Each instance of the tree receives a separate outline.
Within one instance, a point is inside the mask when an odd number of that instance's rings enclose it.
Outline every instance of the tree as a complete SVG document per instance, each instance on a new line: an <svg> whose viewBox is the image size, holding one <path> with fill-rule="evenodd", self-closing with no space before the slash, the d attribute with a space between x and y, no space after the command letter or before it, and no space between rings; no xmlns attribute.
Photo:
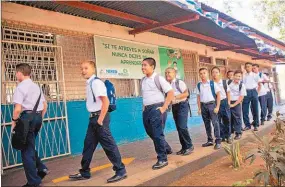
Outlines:
<svg viewBox="0 0 285 187"><path fill-rule="evenodd" d="M255 3L253 9L256 8L255 11L255 16L261 20L265 20L267 24L268 29L271 30L275 29L279 31L280 35L279 39L284 41L285 43L285 1L283 0L260 0Z"/></svg>

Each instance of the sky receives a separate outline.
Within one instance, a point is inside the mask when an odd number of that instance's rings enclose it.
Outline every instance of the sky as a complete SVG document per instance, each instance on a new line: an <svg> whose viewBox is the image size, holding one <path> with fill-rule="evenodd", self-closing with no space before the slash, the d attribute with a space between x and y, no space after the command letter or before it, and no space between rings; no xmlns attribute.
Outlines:
<svg viewBox="0 0 285 187"><path fill-rule="evenodd" d="M232 0L232 8L233 6L232 11L231 13L226 13L225 8L226 8L223 2L226 0L200 0L198 1L206 4L222 12L227 14L236 19L270 36L274 38L278 38L279 34L278 30L268 30L266 24L266 20L260 20L256 17L254 12L252 9L254 3L260 1L258 0Z"/></svg>

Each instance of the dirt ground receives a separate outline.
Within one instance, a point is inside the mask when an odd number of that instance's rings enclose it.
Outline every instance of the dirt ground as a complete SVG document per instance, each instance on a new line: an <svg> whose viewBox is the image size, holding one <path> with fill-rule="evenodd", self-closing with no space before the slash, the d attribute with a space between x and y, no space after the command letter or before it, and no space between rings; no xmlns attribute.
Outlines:
<svg viewBox="0 0 285 187"><path fill-rule="evenodd" d="M257 159L250 165L248 161L242 165L239 169L234 169L231 165L231 161L229 156L226 156L213 163L184 177L168 186L231 186L239 181L245 182L245 181L254 177L254 173L259 169L263 168L264 162L261 158L257 157ZM241 153L243 157L246 153L252 149L259 147L256 143L249 142L242 146L241 147ZM250 185L257 184L254 180Z"/></svg>

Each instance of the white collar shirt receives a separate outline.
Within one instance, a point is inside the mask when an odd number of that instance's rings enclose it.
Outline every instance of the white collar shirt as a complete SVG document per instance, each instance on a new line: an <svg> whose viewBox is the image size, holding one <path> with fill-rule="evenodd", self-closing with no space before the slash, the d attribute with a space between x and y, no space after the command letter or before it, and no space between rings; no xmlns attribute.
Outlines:
<svg viewBox="0 0 285 187"><path fill-rule="evenodd" d="M206 83L200 82L200 90L199 92L198 85L197 86L197 93L200 97L200 102L205 103L211 102L216 100L215 99L212 93L210 84L210 80L206 80L208 81ZM221 91L218 85L214 82L214 89L216 94Z"/></svg>

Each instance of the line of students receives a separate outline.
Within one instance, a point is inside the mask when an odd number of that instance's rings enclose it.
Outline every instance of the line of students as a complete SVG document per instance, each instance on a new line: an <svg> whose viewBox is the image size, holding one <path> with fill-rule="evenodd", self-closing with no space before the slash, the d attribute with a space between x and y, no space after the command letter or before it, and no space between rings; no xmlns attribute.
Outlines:
<svg viewBox="0 0 285 187"><path fill-rule="evenodd" d="M243 116L246 126L244 130L250 129L250 125L248 117L249 107L250 102L254 103L253 112L258 111L257 104L257 86L260 90L261 81L260 77L251 71L252 65L247 62L246 67L247 73L243 76L241 71L235 71L232 80L225 81L220 79L220 70L217 66L211 70L213 81L209 81L208 70L205 68L200 68L199 73L201 80L197 85L197 95L198 113L201 113L205 125L207 136L207 142L201 146L205 147L213 145L212 128L211 121L214 127L215 144L214 149L221 149L221 141L225 140L228 143L232 143L231 136L233 130L236 134L235 139L240 139L242 132L241 107L243 110ZM147 134L152 139L157 155L157 161L152 167L154 170L163 168L168 165L167 155L172 153L172 149L166 141L164 134L164 128L167 115L167 111L170 105L171 107L182 149L175 154L185 156L193 153L194 147L187 126L189 107L189 91L186 85L182 80L176 79L176 70L173 68L167 68L165 72L165 78L155 73L156 61L152 58L147 58L142 61L142 71L145 76L141 81L141 86L143 101L143 124ZM91 178L90 169L93 154L99 142L113 166L115 175L106 181L109 182L116 182L127 178L127 173L124 165L122 162L121 155L112 135L109 128L110 120L110 115L108 111L109 103L105 84L95 76L95 63L92 61L82 61L81 66L82 75L86 80L86 106L89 113L89 123L84 143L81 164L81 168L78 173L69 176L70 179L79 180L87 179ZM38 186L48 172L47 167L42 163L35 150L35 140L37 133L40 129L47 106L45 99L43 98L37 110L37 117L32 120L27 146L21 153L26 176L28 181L25 186ZM15 105L12 128L18 119L31 115L31 111L39 93L36 89L37 85L30 80L31 67L27 64L20 64L16 66L16 74L17 78L20 83L16 88L13 101ZM255 129L258 125L258 115L255 115L254 123ZM270 109L267 119L270 119L272 114L272 107L269 103ZM263 81L269 87L269 81ZM266 93L269 99L271 92ZM228 72L229 76L233 72Z"/></svg>

